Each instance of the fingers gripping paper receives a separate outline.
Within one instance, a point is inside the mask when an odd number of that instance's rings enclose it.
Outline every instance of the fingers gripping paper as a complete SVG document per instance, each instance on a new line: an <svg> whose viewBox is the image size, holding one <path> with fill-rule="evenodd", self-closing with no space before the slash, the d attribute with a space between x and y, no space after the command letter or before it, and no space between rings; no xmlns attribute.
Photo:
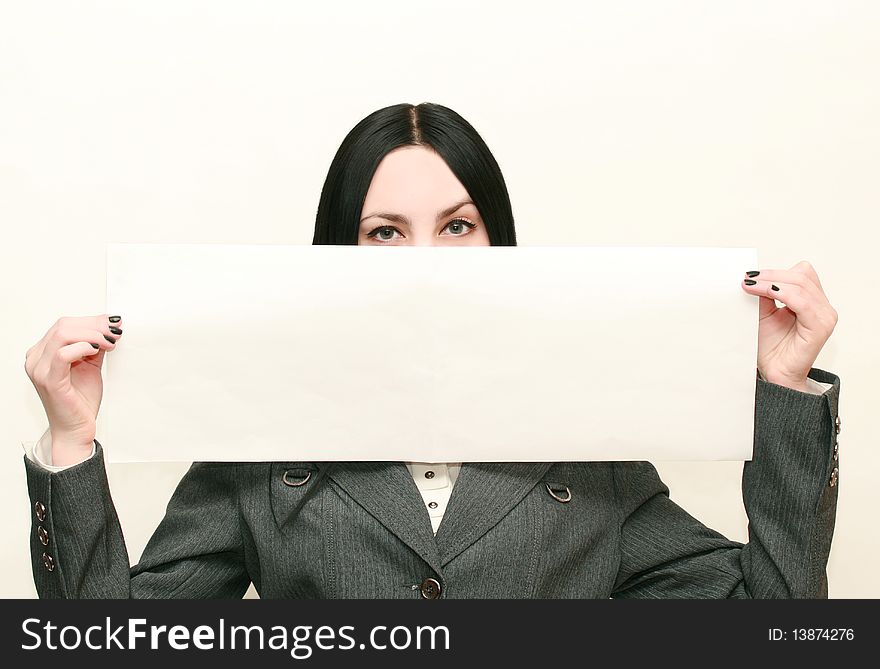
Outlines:
<svg viewBox="0 0 880 669"><path fill-rule="evenodd" d="M753 442L758 313L758 300L739 287L745 271L758 265L755 248L604 247L420 247L108 244L107 312L123 315L125 333L117 349L106 356L104 404L99 415L99 438L110 461L410 460L416 461L750 460Z"/></svg>

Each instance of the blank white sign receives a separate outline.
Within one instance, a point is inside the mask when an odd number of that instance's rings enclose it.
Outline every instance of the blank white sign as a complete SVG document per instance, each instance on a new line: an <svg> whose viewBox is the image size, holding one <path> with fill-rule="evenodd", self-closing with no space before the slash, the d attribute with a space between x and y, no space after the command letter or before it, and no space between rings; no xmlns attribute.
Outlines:
<svg viewBox="0 0 880 669"><path fill-rule="evenodd" d="M124 337L105 361L105 395L99 418L99 438L111 462L169 461L390 460L425 461L749 460L752 456L759 301L739 287L745 271L758 266L755 248L636 247L412 247L149 244L109 244L106 310L124 317Z"/></svg>

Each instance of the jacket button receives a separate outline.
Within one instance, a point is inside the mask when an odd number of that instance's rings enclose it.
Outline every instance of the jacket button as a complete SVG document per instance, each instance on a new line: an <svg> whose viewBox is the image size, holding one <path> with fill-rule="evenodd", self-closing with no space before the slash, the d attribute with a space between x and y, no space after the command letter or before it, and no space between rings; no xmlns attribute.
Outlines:
<svg viewBox="0 0 880 669"><path fill-rule="evenodd" d="M835 430L836 434L839 434L841 430L841 422L840 417L838 414L835 418Z"/></svg>
<svg viewBox="0 0 880 669"><path fill-rule="evenodd" d="M36 517L39 522L44 522L46 515L46 509L44 505L39 501L37 501L34 506L35 513Z"/></svg>
<svg viewBox="0 0 880 669"><path fill-rule="evenodd" d="M830 479L829 484L830 487L834 487L837 483L838 479L838 467L834 467L832 471Z"/></svg>
<svg viewBox="0 0 880 669"><path fill-rule="evenodd" d="M48 533L42 525L37 528L37 533L40 541L42 545L46 546L49 542L49 537Z"/></svg>
<svg viewBox="0 0 880 669"><path fill-rule="evenodd" d="M837 442L835 442L833 452L833 460L836 461L839 459L839 447Z"/></svg>
<svg viewBox="0 0 880 669"><path fill-rule="evenodd" d="M45 567L50 572L54 570L55 566L55 562L52 556L44 552L42 555L42 560Z"/></svg>
<svg viewBox="0 0 880 669"><path fill-rule="evenodd" d="M421 596L425 599L438 599L441 594L441 586L438 580L431 578L427 578L421 583L420 588Z"/></svg>

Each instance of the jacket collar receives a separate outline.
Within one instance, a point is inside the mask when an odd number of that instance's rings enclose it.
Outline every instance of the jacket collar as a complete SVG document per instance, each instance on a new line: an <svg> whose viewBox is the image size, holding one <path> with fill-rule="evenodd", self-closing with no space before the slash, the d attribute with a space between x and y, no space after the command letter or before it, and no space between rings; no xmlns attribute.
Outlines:
<svg viewBox="0 0 880 669"><path fill-rule="evenodd" d="M553 463L543 462L466 463L462 466L442 521L435 536L420 492L403 462L347 462L334 464L327 475L389 530L421 556L436 572L441 573L442 567L488 532L538 483Z"/></svg>
<svg viewBox="0 0 880 669"><path fill-rule="evenodd" d="M463 551L482 537L516 506L541 479L553 463L549 462L500 462L496 463L465 463L461 468L435 539L444 566Z"/></svg>
<svg viewBox="0 0 880 669"><path fill-rule="evenodd" d="M441 571L440 556L434 538L428 514L416 485L403 462L365 462L339 462L329 469L328 476L347 492L354 500L418 554L437 572Z"/></svg>

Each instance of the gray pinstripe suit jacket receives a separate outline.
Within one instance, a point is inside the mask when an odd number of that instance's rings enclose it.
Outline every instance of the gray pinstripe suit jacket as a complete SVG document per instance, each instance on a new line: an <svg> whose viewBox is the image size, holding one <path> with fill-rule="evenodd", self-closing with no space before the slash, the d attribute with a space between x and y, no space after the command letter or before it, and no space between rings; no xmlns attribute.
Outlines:
<svg viewBox="0 0 880 669"><path fill-rule="evenodd" d="M835 522L838 460L836 426L840 381L836 375L814 368L809 377L834 386L821 396L804 393L757 379L754 458L743 466L742 490L749 521L749 543L733 542L702 524L669 499L668 489L648 462L474 463L463 466L436 537L417 489L403 462L312 463L194 463L175 490L164 517L135 566L131 567L117 515L109 492L101 444L94 458L55 474L24 458L33 520L30 543L36 588L42 598L240 598L252 581L263 598L420 598L419 584L429 576L440 582L442 598L617 597L670 598L827 598L826 566ZM309 483L293 488L282 481L285 470L311 470ZM573 498L562 504L548 494L546 482L568 485ZM42 521L32 512L39 502Z"/></svg>

